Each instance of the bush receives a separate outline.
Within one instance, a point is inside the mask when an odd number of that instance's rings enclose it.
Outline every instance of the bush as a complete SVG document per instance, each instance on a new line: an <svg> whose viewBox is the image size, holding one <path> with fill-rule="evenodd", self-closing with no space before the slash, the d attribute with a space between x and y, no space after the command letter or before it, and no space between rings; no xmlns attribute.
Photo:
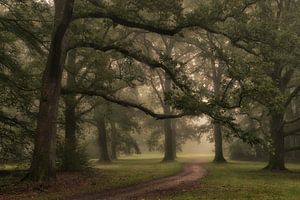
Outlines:
<svg viewBox="0 0 300 200"><path fill-rule="evenodd" d="M59 145L57 153L57 160L59 168L66 171L76 171L81 170L87 167L88 163L88 155L87 155L85 146L81 145L82 146L78 145L77 146L74 151L74 148L66 147L63 145Z"/></svg>

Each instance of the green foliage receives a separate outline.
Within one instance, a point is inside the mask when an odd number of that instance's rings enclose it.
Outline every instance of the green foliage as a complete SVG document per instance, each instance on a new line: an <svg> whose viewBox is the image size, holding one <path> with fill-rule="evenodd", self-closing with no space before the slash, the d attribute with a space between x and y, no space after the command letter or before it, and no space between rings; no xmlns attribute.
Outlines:
<svg viewBox="0 0 300 200"><path fill-rule="evenodd" d="M36 115L36 102L38 94L37 90L40 86L40 79L41 67L44 60L44 54L48 45L43 41L48 39L49 35L49 27L51 27L51 22L48 22L46 18L51 17L49 5L39 1L8 1L4 0L0 2L1 15L0 16L0 83L1 90L0 99L0 134L1 138L0 151L0 159L4 162L20 162L30 160L32 149L32 145L34 134L34 130Z"/></svg>
<svg viewBox="0 0 300 200"><path fill-rule="evenodd" d="M177 153L182 151L182 147L188 140L201 142L200 141L201 137L206 133L209 132L210 126L208 125L204 125L200 126L193 120L189 118L185 118L187 119L172 119L172 131L176 136L176 149ZM158 151L163 152L164 150L164 134L163 120L162 122L158 122L154 120L149 120L149 121L146 126L150 131L150 135L147 140L148 151L152 152Z"/></svg>
<svg viewBox="0 0 300 200"><path fill-rule="evenodd" d="M229 149L229 155L230 159L235 160L259 160L266 159L267 157L267 152L262 150L260 146L250 146L250 145L239 140L237 140L230 144Z"/></svg>
<svg viewBox="0 0 300 200"><path fill-rule="evenodd" d="M87 43L97 44L101 47L109 45L125 48L120 52L101 52L85 48L78 50L76 66L66 66L65 70L75 75L76 83L70 89L84 89L99 91L133 100L139 96L127 89L147 84L144 67L141 63L135 61L134 58L154 68L162 68L174 83L171 92L167 91L164 96L164 101L181 111L197 116L206 115L232 130L231 134L253 144L262 141L266 137L257 138L255 134L242 130L235 119L257 102L270 114L277 113L284 114L292 89L298 84L295 75L299 68L299 49L300 45L299 32L299 1L291 1L281 6L277 1L233 0L188 1L174 0L157 1L149 0L129 0L91 1L76 1L75 10L75 17L96 11L106 16L104 20L101 16L97 19L82 19L73 21L67 35L70 48L79 47ZM5 158L8 152L19 157L30 154L33 135L32 130L35 125L38 96L37 90L41 87L41 70L46 58L53 21L53 8L45 1L13 1L1 0L0 33L0 87L4 89L0 96L0 129L1 133L0 155ZM213 57L226 67L221 85L225 98L221 98L212 92L211 86L205 78L197 79L209 70L185 67L183 62L176 60L175 56L162 53L150 51L146 54L146 48L139 43L149 39L148 43L159 43L156 36L145 31L127 28L125 25L165 32L174 27L187 27L184 31L174 37L181 54L187 50L192 52L198 50L185 43L189 37L197 40L201 59L197 60L198 68L207 64L203 60ZM132 134L140 131L138 119L133 117L136 113L127 113L119 107L112 108L110 113L110 106L95 98L76 95L74 99L78 100L76 110L79 123L85 123L91 117L87 113L99 104L101 109L96 110L97 114L104 115L117 126L119 152L129 152L137 144ZM84 163L84 154L79 148L75 155L70 155L70 160L78 160L78 166ZM151 145L157 145L159 131L154 130ZM191 134L183 134L178 136L180 144L186 138L192 138ZM182 132L191 132L189 128L183 126ZM64 149L67 153L61 157L66 160L69 149ZM121 20L123 26L118 26ZM201 73L195 73L198 69Z"/></svg>
<svg viewBox="0 0 300 200"><path fill-rule="evenodd" d="M87 154L85 145L77 145L75 148L75 150L73 149L74 147L67 146L63 144L59 144L57 150L57 157L58 167L63 170L70 171L76 171L84 169L88 166L88 154Z"/></svg>
<svg viewBox="0 0 300 200"><path fill-rule="evenodd" d="M169 24L176 23L178 19L181 15L182 9L182 0L175 0L156 1L146 0L142 1L136 0L114 0L111 2L111 6L108 6L107 9L119 14L126 18L130 20L137 21L141 22L146 24L153 23L157 25L163 25L168 26Z"/></svg>

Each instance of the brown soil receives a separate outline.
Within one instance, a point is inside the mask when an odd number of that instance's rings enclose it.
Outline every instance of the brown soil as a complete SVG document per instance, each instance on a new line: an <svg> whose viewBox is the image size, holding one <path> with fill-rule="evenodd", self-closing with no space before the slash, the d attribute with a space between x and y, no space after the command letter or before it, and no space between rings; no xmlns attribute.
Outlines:
<svg viewBox="0 0 300 200"><path fill-rule="evenodd" d="M151 181L133 186L123 188L119 189L111 190L95 194L92 194L83 196L79 196L70 198L70 200L142 200L146 197L155 197L156 195L167 191L179 189L193 183L204 176L205 172L203 168L200 163L185 163L182 171L176 175L169 177Z"/></svg>

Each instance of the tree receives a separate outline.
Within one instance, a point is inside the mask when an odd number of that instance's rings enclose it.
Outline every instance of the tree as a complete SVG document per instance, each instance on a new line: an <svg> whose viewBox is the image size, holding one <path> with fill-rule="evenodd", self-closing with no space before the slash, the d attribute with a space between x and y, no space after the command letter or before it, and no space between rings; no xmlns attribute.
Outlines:
<svg viewBox="0 0 300 200"><path fill-rule="evenodd" d="M80 161L80 151L78 139L79 125L80 115L84 113L78 113L77 109L81 100L76 97L76 94L71 94L63 96L65 106L64 115L65 119L64 128L65 128L64 141L62 156L62 161L61 165L63 170L70 171L77 170L81 168L83 163L77 162ZM67 71L66 76L66 88L72 89L76 87L77 83L76 79L78 75L80 70L80 66L76 62L76 54L77 56L76 50L69 52L66 65Z"/></svg>
<svg viewBox="0 0 300 200"><path fill-rule="evenodd" d="M224 22L229 18L233 18L244 12L253 2L230 3L223 5L223 1L219 1L213 4L214 7L204 5L203 9L196 10L190 13L183 13L182 1L161 1L157 2L149 1L122 1L116 0L114 4L107 4L103 2L91 0L78 3L77 13L73 17L74 0L65 0L61 1L55 0L54 3L55 14L50 47L45 70L43 76L40 103L34 152L29 175L28 177L34 180L43 180L55 175L54 164L55 166L55 140L57 115L63 67L67 51L71 49L87 47L96 49L102 51L116 51L126 56L144 63L154 68L162 68L168 75L176 85L186 93L191 92L184 76L179 76L174 65L166 65L137 52L137 48L125 48L120 44L106 45L87 42L77 43L72 47L66 47L67 40L66 33L72 32L69 29L71 22L75 23L84 18L89 18L106 19L114 23L131 28L137 28L156 33L168 35L174 35L185 29L196 26L208 31L229 36L215 29L219 21ZM198 108L195 110L190 109L189 113L194 115L207 114L220 121L224 124L229 124L230 127L235 128L231 118L225 118L217 113L213 113L213 104L208 104L204 101L193 101L196 99L190 98L189 101L196 104ZM138 108L151 115L160 118L178 117L179 115L173 116L159 115L139 105L122 101L104 93L92 91L82 91L78 91L87 95L98 95L122 105L131 106ZM149 16L154 16L153 13L157 13L158 9L160 14L149 20ZM210 12L201 13L206 9ZM230 6L230 12L227 11ZM137 12L143 10L146 12ZM87 9L83 9L87 5Z"/></svg>
<svg viewBox="0 0 300 200"><path fill-rule="evenodd" d="M51 43L46 66L43 74L41 94L38 118L37 123L37 129L34 148L34 151L29 174L28 173L28 178L36 181L46 180L55 176L55 150L56 123L60 93L62 75L66 54L66 34L69 24L71 23L74 3L74 0L64 0L60 1L56 0L54 2L55 13L54 20L54 25L52 33Z"/></svg>
<svg viewBox="0 0 300 200"><path fill-rule="evenodd" d="M100 156L99 161L102 162L111 162L110 155L109 156L108 141L107 129L106 120L102 113L97 113L97 109L95 112L95 120L98 133L98 141L100 149Z"/></svg>
<svg viewBox="0 0 300 200"><path fill-rule="evenodd" d="M299 92L300 88L298 84L294 85L290 83L294 76L299 62L297 50L298 46L299 31L294 25L290 25L292 20L297 25L299 20L290 16L297 16L299 12L299 1L274 1L258 2L256 7L248 12L245 22L241 21L234 22L231 26L235 26L237 31L232 30L226 35L230 35L233 46L243 49L246 54L242 54L242 56L247 54L247 59L248 70L241 70L238 75L244 74L242 83L248 97L264 106L267 110L269 114L269 130L272 148L270 150L270 157L268 166L266 168L272 170L285 170L284 159L285 149L284 145L285 129L285 122L286 108ZM237 62L241 62L242 58L238 58ZM292 90L288 89L292 86ZM288 40L283 38L289 38Z"/></svg>
<svg viewBox="0 0 300 200"><path fill-rule="evenodd" d="M43 62L44 48L43 50L44 42L37 38L47 38L47 22L36 23L35 19L38 15L42 19L49 16L49 7L42 2L27 2L1 1L0 4L0 41L1 49L0 54L1 58L0 65L0 82L2 90L0 97L0 110L1 115L0 119L1 135L0 156L2 161L26 161L31 158L32 146L32 142L34 135L33 126L36 120L36 115L35 102L37 94L36 89L40 87L39 80L35 75L40 73L39 64ZM32 5L36 5L36 10L31 10ZM40 14L40 10L44 10L43 14Z"/></svg>

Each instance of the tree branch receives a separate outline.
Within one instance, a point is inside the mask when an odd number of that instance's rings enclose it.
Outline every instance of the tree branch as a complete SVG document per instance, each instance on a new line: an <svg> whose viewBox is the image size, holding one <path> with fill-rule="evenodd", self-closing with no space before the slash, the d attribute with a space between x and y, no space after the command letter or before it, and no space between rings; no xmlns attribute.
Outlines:
<svg viewBox="0 0 300 200"><path fill-rule="evenodd" d="M224 15L217 15L207 16L200 18L194 15L193 14L186 18L182 15L181 21L178 22L177 26L171 27L154 26L152 22L148 22L148 24L144 22L139 22L127 19L117 14L102 8L102 4L94 0L90 0L88 1L99 9L93 12L87 13L81 13L73 17L73 20L85 18L101 18L108 19L117 24L128 27L142 29L150 32L157 33L161 35L167 35L172 36L179 33L184 29L198 27L210 32L216 33L216 30L212 29L210 26L217 22L225 21L229 18L233 18L242 13L249 7L257 2L257 0L250 1L239 7L231 10L232 11Z"/></svg>
<svg viewBox="0 0 300 200"><path fill-rule="evenodd" d="M300 91L300 83L293 91L289 96L285 103L285 107L287 107L296 96Z"/></svg>
<svg viewBox="0 0 300 200"><path fill-rule="evenodd" d="M180 79L175 72L163 63L160 61L155 60L148 57L137 51L133 51L126 49L119 45L114 45L102 46L98 44L94 43L86 42L79 42L68 48L68 50L71 50L77 48L90 48L104 52L111 51L115 51L132 58L140 62L145 64L154 69L156 68L160 68L164 70L175 84L177 86L183 91L190 91L190 88L185 84L180 81Z"/></svg>
<svg viewBox="0 0 300 200"><path fill-rule="evenodd" d="M106 100L117 104L126 107L130 107L138 109L142 111L146 114L151 116L159 120L164 119L176 118L180 118L184 116L186 116L186 114L182 113L181 114L173 115L160 114L156 113L148 108L145 107L140 104L135 103L120 99L112 95L110 95L102 91L93 91L80 89L74 90L68 90L63 88L61 92L63 93L61 94L82 94L90 96L97 96L101 97Z"/></svg>
<svg viewBox="0 0 300 200"><path fill-rule="evenodd" d="M300 150L300 146L295 146L297 147L286 148L285 151L286 152L288 152Z"/></svg>
<svg viewBox="0 0 300 200"><path fill-rule="evenodd" d="M294 129L293 130L285 131L284 130L284 135L287 136L295 135L297 132L300 132L300 127Z"/></svg>
<svg viewBox="0 0 300 200"><path fill-rule="evenodd" d="M296 123L294 122L300 121L300 117L293 119L289 121L285 121L284 124L284 125L291 124Z"/></svg>

